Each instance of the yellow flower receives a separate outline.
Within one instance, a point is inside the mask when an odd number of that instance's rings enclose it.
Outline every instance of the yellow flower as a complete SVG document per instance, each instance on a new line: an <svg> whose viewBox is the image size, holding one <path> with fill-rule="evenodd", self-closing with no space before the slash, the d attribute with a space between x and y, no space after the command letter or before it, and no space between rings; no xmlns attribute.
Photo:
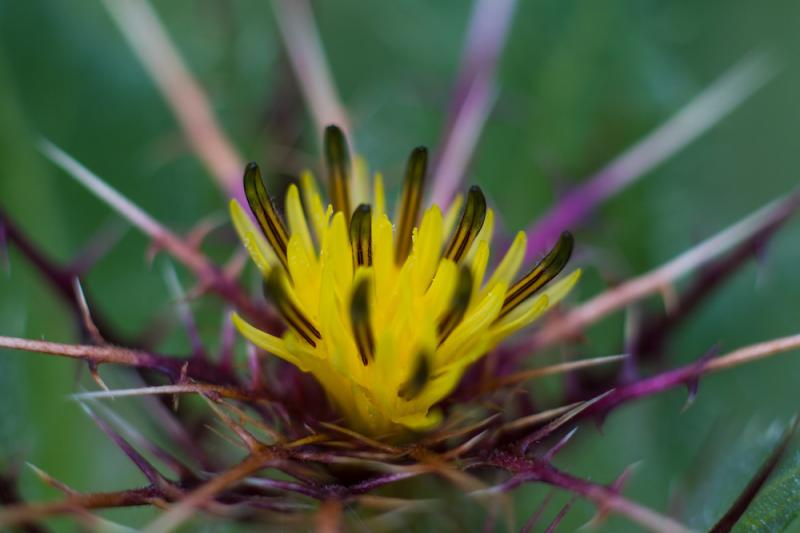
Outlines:
<svg viewBox="0 0 800 533"><path fill-rule="evenodd" d="M366 203L366 173L363 163L356 161L351 175L347 144L340 130L332 126L324 134L331 204L326 206L310 173L301 176L302 200L297 186L290 185L285 200L286 225L275 209L265 189L257 164L251 163L245 171L245 192L259 229L235 200L230 201L231 215L238 234L264 278L264 291L289 325L281 338L264 332L234 314L235 327L255 345L313 375L320 382L340 414L353 429L376 437L431 429L441 421L441 412L434 406L452 392L467 368L508 336L531 323L567 294L581 274L577 270L545 290L541 289L563 269L572 251L572 237L565 233L554 248L530 272L513 282L524 256L527 236L520 231L497 267L487 279L493 216L479 187L471 188L465 200L459 198L445 214L435 204L426 210L418 226L428 151L417 147L410 156L395 226L388 217L381 175L375 175L370 203ZM351 211L351 199L365 202Z"/></svg>

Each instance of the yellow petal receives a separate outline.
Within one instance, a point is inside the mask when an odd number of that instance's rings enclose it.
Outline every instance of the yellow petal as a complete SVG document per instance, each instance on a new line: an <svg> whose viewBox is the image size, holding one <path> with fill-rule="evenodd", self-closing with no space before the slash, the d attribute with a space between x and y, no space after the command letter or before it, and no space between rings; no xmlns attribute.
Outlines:
<svg viewBox="0 0 800 533"><path fill-rule="evenodd" d="M233 313L232 320L235 326L244 337L260 348L271 354L275 355L297 366L300 366L298 358L287 349L283 340L268 333L264 332L253 326L243 319L237 313Z"/></svg>
<svg viewBox="0 0 800 533"><path fill-rule="evenodd" d="M327 352L331 372L336 372L357 383L364 383L366 373L353 337L347 306L337 294L332 271L325 271L320 296L320 323L322 335L322 342Z"/></svg>
<svg viewBox="0 0 800 533"><path fill-rule="evenodd" d="M350 185L350 195L352 203L351 205L356 206L363 203L369 203L368 168L366 160L361 155L354 155L352 162L352 173Z"/></svg>
<svg viewBox="0 0 800 533"><path fill-rule="evenodd" d="M581 276L581 270L578 269L554 284L540 294L533 296L522 303L493 325L491 329L491 347L495 346L505 338L534 322L549 309L555 305L569 293Z"/></svg>
<svg viewBox="0 0 800 533"><path fill-rule="evenodd" d="M473 294L478 294L480 288L483 283L483 280L488 264L490 250L489 245L486 241L478 243L475 254L472 259L471 268L473 279Z"/></svg>
<svg viewBox="0 0 800 533"><path fill-rule="evenodd" d="M386 212L386 205L383 178L381 173L376 173L374 178L373 189L374 202L373 211L373 220L380 219Z"/></svg>
<svg viewBox="0 0 800 533"><path fill-rule="evenodd" d="M287 261L293 282L287 289L296 299L300 306L312 319L317 317L319 305L320 273L315 260L310 260L301 238L296 235L292 235L287 246Z"/></svg>
<svg viewBox="0 0 800 533"><path fill-rule="evenodd" d="M420 294L427 289L437 268L440 259L443 240L443 221L441 211L435 205L428 209L424 215L414 242L412 251L414 266L413 280L415 293Z"/></svg>
<svg viewBox="0 0 800 533"><path fill-rule="evenodd" d="M422 301L423 309L420 316L428 315L438 320L445 312L449 308L458 275L458 267L452 260L442 260L439 265L438 269L435 276Z"/></svg>
<svg viewBox="0 0 800 533"><path fill-rule="evenodd" d="M381 396L380 400L384 407L395 402L395 398L391 397L391 390L394 389L394 396L396 396L396 382L399 381L397 375L399 366L397 353L398 345L398 340L395 336L392 330L386 328L382 329L376 329L375 371L375 378L384 385L383 389L388 393Z"/></svg>
<svg viewBox="0 0 800 533"><path fill-rule="evenodd" d="M547 310L549 303L549 299L547 295L542 295L533 297L519 306L492 326L490 332L491 338L490 345L494 346L505 338L511 335L520 329L528 325L537 319Z"/></svg>
<svg viewBox="0 0 800 533"><path fill-rule="evenodd" d="M265 276L270 270L272 265L278 264L278 260L274 252L262 234L260 229L256 227L252 220L246 213L240 204L233 198L229 204L230 213L236 232L253 260Z"/></svg>
<svg viewBox="0 0 800 533"><path fill-rule="evenodd" d="M321 197L317 188L316 182L311 172L305 170L301 176L300 180L307 213L315 232L318 242L323 241L329 215L322 203Z"/></svg>
<svg viewBox="0 0 800 533"><path fill-rule="evenodd" d="M382 295L382 297L393 291L397 278L397 274L394 262L393 228L391 223L387 216L384 214L377 218L373 218L373 243L372 247L373 265L375 276L375 281L376 293Z"/></svg>
<svg viewBox="0 0 800 533"><path fill-rule="evenodd" d="M392 418L393 421L413 431L422 432L427 431L439 425L442 419L442 413L437 409L431 409L430 411L424 412L420 412Z"/></svg>
<svg viewBox="0 0 800 533"><path fill-rule="evenodd" d="M505 297L507 286L503 284L497 284L487 295L468 311L461 322L439 348L437 352L437 363L443 366L456 360L467 357L467 352L472 352L471 348L479 343L488 342L486 333L489 327L495 320L500 310Z"/></svg>
<svg viewBox="0 0 800 533"><path fill-rule="evenodd" d="M498 284L501 283L510 286L524 258L526 245L526 233L519 231L504 257L487 282L480 296L484 296Z"/></svg>
<svg viewBox="0 0 800 533"><path fill-rule="evenodd" d="M455 389L459 382L467 365L465 364L455 364L449 366L447 370L438 370L436 376L426 386L416 401L421 405L433 405L446 397Z"/></svg>
<svg viewBox="0 0 800 533"><path fill-rule="evenodd" d="M490 207L487 211L483 226L476 237L474 242L471 246L466 256L466 261L470 263L472 262L478 250L480 243L484 242L488 245L491 241L492 237L494 222L494 212Z"/></svg>
<svg viewBox="0 0 800 533"><path fill-rule="evenodd" d="M579 280L582 274L582 269L577 269L571 273L547 288L543 293L543 294L548 296L549 300L548 305L548 309L559 303L572 289Z"/></svg>
<svg viewBox="0 0 800 533"><path fill-rule="evenodd" d="M339 211L334 214L330 227L327 231L325 241L322 246L322 262L325 268L329 268L333 275L339 298L343 301L349 296L353 273L353 262L347 224L343 213Z"/></svg>
<svg viewBox="0 0 800 533"><path fill-rule="evenodd" d="M291 184L288 189L286 195L285 208L290 236L298 238L310 262L312 261L316 262L317 256L300 199L299 191L295 184Z"/></svg>

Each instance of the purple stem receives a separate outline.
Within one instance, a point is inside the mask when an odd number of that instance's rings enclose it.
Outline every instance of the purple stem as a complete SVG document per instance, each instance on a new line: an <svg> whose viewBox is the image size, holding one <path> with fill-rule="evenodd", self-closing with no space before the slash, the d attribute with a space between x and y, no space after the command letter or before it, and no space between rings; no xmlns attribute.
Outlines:
<svg viewBox="0 0 800 533"><path fill-rule="evenodd" d="M543 460L550 462L572 438L579 428L575 427L567 433L551 448L543 455Z"/></svg>
<svg viewBox="0 0 800 533"><path fill-rule="evenodd" d="M611 195L611 189L607 184L611 181L606 178L612 174L600 173L596 179L590 179L588 183L579 186L564 197L545 215L538 220L528 231L528 236L525 261L528 262L533 260L557 240L558 236L568 228L572 228L580 222L602 202Z"/></svg>
<svg viewBox="0 0 800 533"><path fill-rule="evenodd" d="M594 416L601 422L614 409L624 403L659 393L680 386L685 386L689 389L690 401L696 392L699 380L711 358L707 356L701 358L697 361L676 369L658 374L611 390L578 413L571 417L573 421ZM542 441L557 429L563 426L563 424L552 424L540 429L518 441L518 449L526 450L530 445Z"/></svg>
<svg viewBox="0 0 800 533"><path fill-rule="evenodd" d="M669 119L585 181L562 199L547 213L528 228L526 261L531 261L557 239L561 232L578 225L600 204L661 164L719 122L774 75L775 69L763 54L753 54L727 72Z"/></svg>
<svg viewBox="0 0 800 533"><path fill-rule="evenodd" d="M284 44L297 81L316 126L316 131L319 135L327 125L336 124L349 134L350 122L344 107L340 100L325 57L324 51L314 18L311 3L307 0L274 0L272 4ZM354 136L347 134L351 141Z"/></svg>
<svg viewBox="0 0 800 533"><path fill-rule="evenodd" d="M0 212L0 263L2 263L2 267L7 276L10 274L10 258L8 252L8 240L5 226L2 220L2 212Z"/></svg>
<svg viewBox="0 0 800 533"><path fill-rule="evenodd" d="M685 321L698 306L717 289L748 260L764 249L775 234L794 212L794 209L787 209L777 218L725 256L710 264L700 272L690 286L682 293L676 306L665 314L653 317L646 321L631 344L629 352L632 356L640 358L659 358L669 334Z"/></svg>
<svg viewBox="0 0 800 533"><path fill-rule="evenodd" d="M426 473L422 471L417 472L400 472L388 474L363 481L349 487L348 489L351 494L355 495L367 493L386 485L410 478Z"/></svg>
<svg viewBox="0 0 800 533"><path fill-rule="evenodd" d="M85 405L83 405L84 409L87 414L114 443L120 448L145 476L152 485L156 487L161 487L165 480L152 464L151 464L108 424Z"/></svg>
<svg viewBox="0 0 800 533"><path fill-rule="evenodd" d="M596 416L601 420L613 409L624 403L646 397L680 386L687 386L691 397L696 390L697 384L710 358L705 356L697 361L670 371L664 372L615 389L579 414L576 418L585 418L591 416Z"/></svg>
<svg viewBox="0 0 800 533"><path fill-rule="evenodd" d="M441 149L432 173L434 178L431 202L446 209L464 179L465 171L497 93L495 77L497 63L508 33L517 0L476 0L472 13L460 71L454 88L446 125L439 145Z"/></svg>
<svg viewBox="0 0 800 533"><path fill-rule="evenodd" d="M76 276L76 272L58 265L46 256L20 228L16 226L8 215L0 208L0 228L6 239L18 249L55 291L58 296L70 309L80 325L82 333L86 333L81 317L82 313L80 305L75 296L73 281ZM126 344L123 340L113 331L106 320L95 310L93 314L93 321L105 339L116 344Z"/></svg>
<svg viewBox="0 0 800 533"><path fill-rule="evenodd" d="M570 499L562 508L545 531L545 533L553 533L571 508L575 502L578 496L573 495Z"/></svg>
<svg viewBox="0 0 800 533"><path fill-rule="evenodd" d="M110 409L98 403L96 406L100 409L107 418L129 438L138 446L145 449L150 453L161 461L178 476L181 482L192 481L196 481L196 476L190 467L158 445L146 437L135 428ZM179 446L185 445L176 438L175 443Z"/></svg>
<svg viewBox="0 0 800 533"><path fill-rule="evenodd" d="M539 520L557 492L556 490L551 490L545 497L534 512L521 529L521 533L530 533L538 521Z"/></svg>
<svg viewBox="0 0 800 533"><path fill-rule="evenodd" d="M305 484L291 481L279 480L268 478L257 477L247 479L247 485L260 488L274 491L293 492L316 499L321 500L325 499L325 491Z"/></svg>
<svg viewBox="0 0 800 533"><path fill-rule="evenodd" d="M539 459L522 457L500 451L496 451L484 460L486 464L509 471L514 476L502 486L502 490L508 491L528 482L540 482L569 491L590 501L602 511L612 510L629 518L651 530L660 531L682 532L687 531L685 527L673 520L623 498L614 489L578 478L557 469L550 464Z"/></svg>
<svg viewBox="0 0 800 533"><path fill-rule="evenodd" d="M145 402L148 415L153 419L172 441L190 456L204 469L208 471L215 471L218 467L214 461L208 456L199 443L189 432L176 417L176 413L167 408L163 402L158 398L153 396L144 396L143 401Z"/></svg>

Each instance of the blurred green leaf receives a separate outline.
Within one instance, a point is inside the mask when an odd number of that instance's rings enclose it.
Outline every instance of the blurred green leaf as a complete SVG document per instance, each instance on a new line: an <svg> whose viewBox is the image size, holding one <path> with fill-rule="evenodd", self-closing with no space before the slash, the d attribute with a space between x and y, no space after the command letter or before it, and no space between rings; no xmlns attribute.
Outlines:
<svg viewBox="0 0 800 533"><path fill-rule="evenodd" d="M740 532L776 532L786 530L800 514L800 456L794 462L793 466L785 470L766 486L733 530Z"/></svg>
<svg viewBox="0 0 800 533"><path fill-rule="evenodd" d="M677 510L687 524L699 530L708 530L729 510L757 471L777 445L785 429L785 425L776 422L768 425L752 422L744 427L738 427L727 420L721 420L717 423L708 425L705 441L696 453L695 457L683 474L680 482L673 490L671 509Z"/></svg>

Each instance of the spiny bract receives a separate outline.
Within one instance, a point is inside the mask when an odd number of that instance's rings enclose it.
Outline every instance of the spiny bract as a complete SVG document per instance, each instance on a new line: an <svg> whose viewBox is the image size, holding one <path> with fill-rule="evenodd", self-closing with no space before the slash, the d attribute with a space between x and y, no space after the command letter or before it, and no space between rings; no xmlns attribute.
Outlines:
<svg viewBox="0 0 800 533"><path fill-rule="evenodd" d="M395 227L387 214L382 178L376 174L368 204L366 169L359 160L351 167L346 139L340 130L332 125L325 132L325 147L331 203L326 207L310 172L301 177L302 199L296 185L289 186L285 202L286 225L274 208L255 162L247 166L244 178L245 193L258 228L235 199L231 201L231 215L240 238L264 277L264 290L289 326L281 338L260 330L235 315L234 320L239 331L254 344L311 374L319 381L342 416L354 430L380 437L431 429L441 422L441 413L434 406L452 392L467 368L508 336L534 321L569 292L580 276L579 269L543 291L543 287L561 271L572 253L572 236L565 232L554 248L525 276L512 282L525 257L526 235L519 231L499 265L486 279L494 215L479 188L471 188L465 200L458 198L444 215L438 205L429 206L418 225L427 163L427 149L417 148L410 155ZM351 200L365 201L351 211Z"/></svg>

